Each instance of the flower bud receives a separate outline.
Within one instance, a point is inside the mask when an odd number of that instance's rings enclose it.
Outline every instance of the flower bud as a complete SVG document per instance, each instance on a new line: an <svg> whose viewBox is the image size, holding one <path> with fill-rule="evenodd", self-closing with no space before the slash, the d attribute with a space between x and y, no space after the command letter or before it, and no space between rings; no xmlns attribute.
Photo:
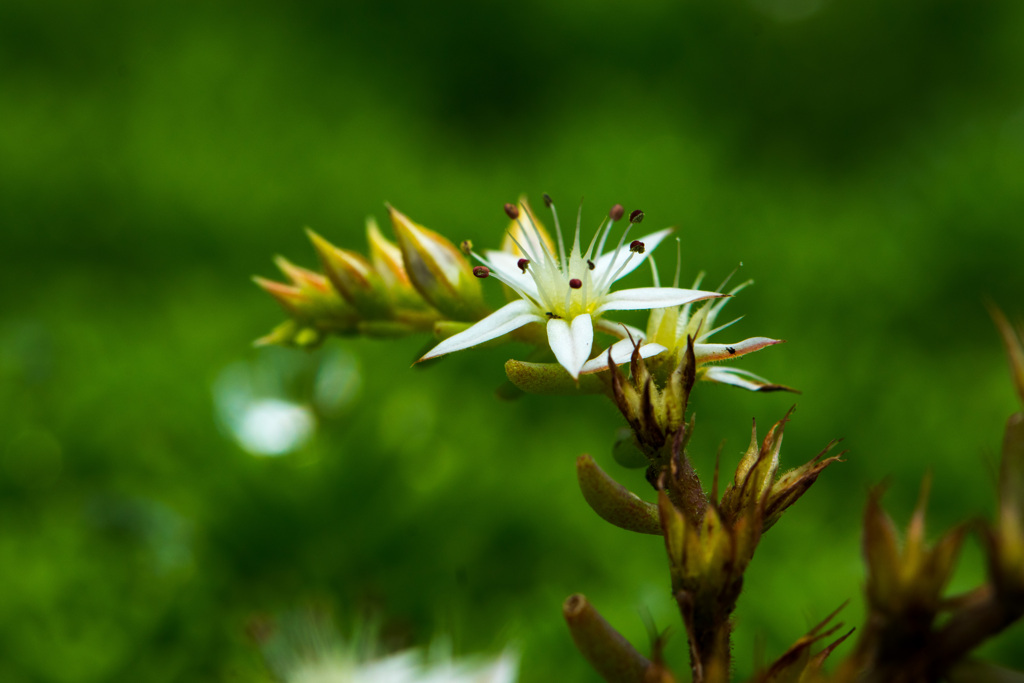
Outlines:
<svg viewBox="0 0 1024 683"><path fill-rule="evenodd" d="M487 311L483 302L481 286L470 265L455 245L441 235L414 222L390 205L388 208L408 275L412 283L424 298L445 315L456 320L475 320L486 315Z"/></svg>
<svg viewBox="0 0 1024 683"><path fill-rule="evenodd" d="M274 281L258 276L253 276L253 281L261 288L273 297L289 315L298 318L308 318L316 308L315 303L297 287Z"/></svg>
<svg viewBox="0 0 1024 683"><path fill-rule="evenodd" d="M355 252L338 248L308 228L307 233L320 259L324 272L334 287L364 318L371 319L388 318L390 311L387 294L382 280L365 257Z"/></svg>
<svg viewBox="0 0 1024 683"><path fill-rule="evenodd" d="M894 523L880 505L882 489L876 488L869 498L865 511L863 544L868 573L866 593L872 611L889 619L918 623L927 629L930 619L920 619L926 615L933 617L940 611L943 602L942 593L951 576L966 530L964 524L947 531L930 549L926 544L924 536L925 509L928 495L929 482L926 478L902 547Z"/></svg>
<svg viewBox="0 0 1024 683"><path fill-rule="evenodd" d="M253 278L256 284L273 296L289 315L299 320L310 321L331 318L350 320L356 312L332 288L328 281L324 276L293 264L283 257L277 256L274 263L292 281L290 285L273 281L257 276Z"/></svg>

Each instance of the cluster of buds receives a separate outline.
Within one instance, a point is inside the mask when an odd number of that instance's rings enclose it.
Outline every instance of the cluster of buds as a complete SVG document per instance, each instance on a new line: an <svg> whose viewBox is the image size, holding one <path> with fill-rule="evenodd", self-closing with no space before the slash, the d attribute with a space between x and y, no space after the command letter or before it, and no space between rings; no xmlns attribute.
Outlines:
<svg viewBox="0 0 1024 683"><path fill-rule="evenodd" d="M930 479L923 481L920 498L901 540L896 526L881 506L881 488L876 488L869 497L864 517L863 548L867 571L865 591L868 613L853 652L829 675L822 667L823 661L850 632L812 656L812 645L839 629L809 634L753 679L759 683L782 680L843 683L913 683L946 680L955 683L995 683L1020 679L1020 675L986 662L967 659L976 647L1024 616L1024 411L1010 416L1004 434L998 484L998 506L995 522L955 525L930 544L926 541L926 510ZM979 586L961 595L945 596L965 538L971 530L979 534L987 561L987 580ZM1006 347L1013 382L1024 407L1024 325L1014 329L998 309L991 311Z"/></svg>
<svg viewBox="0 0 1024 683"><path fill-rule="evenodd" d="M1024 411L1010 416L1005 429L998 486L999 500L995 522L956 526L942 534L930 547L925 541L925 510L929 483L927 479L901 545L893 523L880 506L878 490L870 497L865 515L863 543L868 572L866 591L869 614L854 652L837 671L838 680L915 682L937 680L984 681L1005 680L992 665L964 661L970 651L1024 615ZM948 597L943 593L956 567L959 550L969 529L978 532L987 558L988 577L984 583L963 595ZM1004 341L1015 386L1024 406L1024 328L1014 329L999 310L991 310Z"/></svg>
<svg viewBox="0 0 1024 683"><path fill-rule="evenodd" d="M483 301L481 286L465 256L446 238L416 223L390 205L388 209L397 244L385 238L372 218L367 221L368 257L354 251L338 248L312 230L307 231L321 264L323 275L301 268L280 257L275 261L291 283L280 283L258 277L254 280L280 303L291 318L256 343L311 347L318 345L329 335L400 336L417 332L430 332L440 336L453 334L490 313Z"/></svg>
<svg viewBox="0 0 1024 683"><path fill-rule="evenodd" d="M635 442L648 464L648 478L658 491L658 504L648 503L613 480L587 455L577 460L578 480L585 499L599 516L617 526L631 531L663 536L669 561L672 594L680 609L690 643L692 678L695 682L728 680L730 653L731 618L741 589L744 575L763 533L778 521L783 512L808 490L822 471L841 456L825 457L837 442L833 442L808 463L780 474L780 456L783 434L789 413L771 428L762 442L758 440L755 426L750 445L741 458L733 478L719 500L717 469L711 490L706 492L684 450L691 427L684 419L688 397L696 378L695 348L691 338L680 364L659 388L641 355L634 350L629 379L612 370L613 395L632 429ZM582 642L593 629L585 630L567 613L567 619L578 646L599 671L609 662L597 662L587 653L600 649ZM620 667L639 666L630 647L603 651L621 653ZM659 668L654 656L646 667Z"/></svg>

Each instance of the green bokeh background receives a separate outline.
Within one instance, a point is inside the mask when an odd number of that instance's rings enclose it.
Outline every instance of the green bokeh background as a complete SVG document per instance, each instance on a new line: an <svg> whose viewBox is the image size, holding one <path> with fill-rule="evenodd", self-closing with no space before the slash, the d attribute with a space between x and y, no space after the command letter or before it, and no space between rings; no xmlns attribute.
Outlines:
<svg viewBox="0 0 1024 683"><path fill-rule="evenodd" d="M730 338L765 335L788 339L742 366L803 390L784 445L784 463L796 466L837 436L850 451L764 540L748 575L734 644L739 674L750 673L757 654L770 659L847 598L846 622L860 621L859 517L869 485L888 481L887 506L904 523L924 472L934 472L933 530L990 511L1001 424L1015 405L999 344L983 305L986 296L1017 315L1024 309L1024 80L1023 5L1013 0L681 0L676 2L346 3L5 2L0 5L0 675L5 682L264 680L258 653L244 635L248 619L310 604L327 605L344 621L373 612L395 644L422 644L443 631L459 653L496 652L510 640L523 652L522 681L594 681L563 628L560 602L583 591L612 622L645 650L644 612L674 632L672 661L686 662L659 541L608 528L587 509L574 483L574 458L589 451L608 469L617 411L599 398L530 397L508 404L493 397L511 348L471 350L422 371L408 369L427 339L334 341L317 354L250 348L282 315L247 278L273 274L272 254L314 265L302 228L311 226L341 246L363 249L362 223L387 200L429 228L488 247L501 240L503 202L549 191L568 214L583 195L588 226L615 202L646 210L645 227L679 226L684 281L705 269L716 283L742 261L741 277L758 281L726 309L743 317ZM241 449L218 417L215 389L229 367L283 377L286 398L308 403L318 368L332 361L354 370L359 392L321 416L315 436L300 451L278 458L254 457ZM692 455L706 474L722 439L728 468L749 439L750 418L766 429L795 399L705 385L693 399L699 422ZM985 648L997 661L1024 668L1019 626ZM981 556L971 543L955 586L967 588L981 576ZM618 470L623 481L645 492L640 474ZM658 256L664 273L673 269L670 247Z"/></svg>

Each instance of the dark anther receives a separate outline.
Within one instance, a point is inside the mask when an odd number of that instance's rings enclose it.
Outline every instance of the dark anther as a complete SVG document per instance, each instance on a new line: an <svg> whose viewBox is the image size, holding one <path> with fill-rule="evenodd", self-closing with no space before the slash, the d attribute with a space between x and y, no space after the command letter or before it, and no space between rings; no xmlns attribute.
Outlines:
<svg viewBox="0 0 1024 683"><path fill-rule="evenodd" d="M470 240L463 240L460 245L460 249L464 255L468 256L471 255L473 245Z"/></svg>
<svg viewBox="0 0 1024 683"><path fill-rule="evenodd" d="M629 216L630 223L637 224L643 221L644 215L643 210L637 209L630 213L630 218Z"/></svg>
<svg viewBox="0 0 1024 683"><path fill-rule="evenodd" d="M549 194L545 193L543 195L543 200L546 208L551 208L553 204L553 201Z"/></svg>
<svg viewBox="0 0 1024 683"><path fill-rule="evenodd" d="M521 258L517 261L517 265L522 272L526 273L529 262L530 263L529 259Z"/></svg>
<svg viewBox="0 0 1024 683"><path fill-rule="evenodd" d="M596 266L595 266L594 262L588 259L587 262L589 270L593 271L594 270Z"/></svg>
<svg viewBox="0 0 1024 683"><path fill-rule="evenodd" d="M561 316L549 311L550 312L546 312L547 317L550 319L561 319Z"/></svg>
<svg viewBox="0 0 1024 683"><path fill-rule="evenodd" d="M635 240L630 243L630 251L634 253L643 254L645 250L645 244L641 241Z"/></svg>
<svg viewBox="0 0 1024 683"><path fill-rule="evenodd" d="M611 209L609 213L610 218L614 221L618 221L621 220L624 214L624 207L620 204L615 204Z"/></svg>
<svg viewBox="0 0 1024 683"><path fill-rule="evenodd" d="M580 289L582 286L582 280L575 278L569 280L569 286L573 289Z"/></svg>
<svg viewBox="0 0 1024 683"><path fill-rule="evenodd" d="M506 203L504 206L504 210L510 219L514 220L519 217L519 211L516 206L510 203Z"/></svg>
<svg viewBox="0 0 1024 683"><path fill-rule="evenodd" d="M477 266L473 268L473 274L478 278L484 279L488 277L490 273L490 269L485 266Z"/></svg>
<svg viewBox="0 0 1024 683"><path fill-rule="evenodd" d="M730 346L731 347L726 347L727 352L731 355L735 355L736 354L736 350L735 348Z"/></svg>

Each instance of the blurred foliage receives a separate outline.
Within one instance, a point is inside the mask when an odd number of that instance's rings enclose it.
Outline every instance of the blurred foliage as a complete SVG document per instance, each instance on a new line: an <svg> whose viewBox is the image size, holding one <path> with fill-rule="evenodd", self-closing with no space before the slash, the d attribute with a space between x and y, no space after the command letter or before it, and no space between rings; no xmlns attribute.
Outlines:
<svg viewBox="0 0 1024 683"><path fill-rule="evenodd" d="M738 613L737 666L748 673L757 650L769 660L848 597L847 623L860 618L859 521L868 484L888 479L888 504L898 520L908 518L923 471L935 472L932 517L937 527L993 510L992 462L1014 395L983 297L1019 314L1024 290L1024 88L1023 5L1012 0L893 3L880 0L661 0L636 7L617 2L423 3L376 2L234 3L6 1L0 5L0 525L0 680L11 681L263 680L260 658L243 633L250 617L313 602L380 616L396 646L428 642L436 631L451 633L457 652L498 651L508 639L521 643L524 680L591 680L562 623L561 600L580 590L633 642L644 643L643 610L662 628L675 624L660 541L609 528L585 506L575 484L574 457L586 451L613 472L610 444L620 417L602 400L532 397L506 404L491 397L510 349L472 350L425 369L408 369L427 340L335 342L313 355L248 347L282 315L246 278L271 273L274 252L314 266L302 227L311 226L340 246L363 249L362 219L389 201L429 228L485 246L499 243L504 201L547 191L568 207L585 194L584 218L593 224L614 201L645 209L649 225L679 224L685 282L703 268L715 282L743 261L741 276L758 280L731 305L739 334L787 338L744 367L803 390L783 448L783 466L801 463L838 435L851 452L769 533L752 565ZM214 390L226 369L239 364L285 374L276 390L314 411L317 431L297 452L256 458L241 449L219 415ZM722 438L727 470L746 446L752 416L765 426L782 416L792 399L711 386L697 391L693 458L708 473ZM362 386L352 400L329 410L313 402L314 380L334 351L347 354ZM985 651L1003 664L1024 668L1020 626ZM641 474L615 475L643 492ZM980 575L976 569L955 579L963 589Z"/></svg>

